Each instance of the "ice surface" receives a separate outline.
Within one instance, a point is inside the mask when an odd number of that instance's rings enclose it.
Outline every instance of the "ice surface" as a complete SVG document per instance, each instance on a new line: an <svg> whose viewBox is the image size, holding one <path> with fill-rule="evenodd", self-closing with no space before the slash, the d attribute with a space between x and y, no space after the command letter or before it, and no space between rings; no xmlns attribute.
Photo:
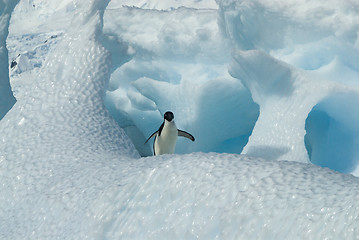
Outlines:
<svg viewBox="0 0 359 240"><path fill-rule="evenodd" d="M96 0L87 1L24 0L19 2L13 13L6 45L9 52L9 65L14 59L19 63L10 72L10 80L17 102L0 122L0 239L239 239L358 239L359 193L357 177L309 164L309 159L315 164L358 175L358 113L355 108L358 98L358 54L357 3L316 1L218 1L215 7L212 1L107 1ZM162 113L170 109L174 112L177 126L192 133L197 138L195 143L183 141L178 143L177 153L198 153L139 158L151 154L150 144L143 145L145 138L157 129L162 120ZM7 36L7 28L0 35ZM226 153L200 153L213 151Z"/></svg>

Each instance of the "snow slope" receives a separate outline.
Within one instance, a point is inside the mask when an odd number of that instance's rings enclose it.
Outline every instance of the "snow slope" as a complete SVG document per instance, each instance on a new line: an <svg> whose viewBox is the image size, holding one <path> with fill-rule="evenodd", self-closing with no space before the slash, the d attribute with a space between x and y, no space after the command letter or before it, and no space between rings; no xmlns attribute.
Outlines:
<svg viewBox="0 0 359 240"><path fill-rule="evenodd" d="M359 190L358 178L306 163L300 163L306 152L319 162L351 144L356 144L357 137L355 123L357 116L354 106L358 95L354 84L327 79L343 72L349 66L338 59L318 69L309 71L279 57L280 49L276 53L261 49L234 49L229 26L222 18L217 25L217 17L232 16L244 6L251 10L262 9L255 4L233 4L234 13L224 7L232 1L219 2L219 16L214 7L198 9L162 7L168 11L122 7L115 1L107 2L99 0L77 1L34 0L19 2L13 13L7 40L10 62L16 57L21 64L10 71L11 83L17 102L0 122L0 177L1 181L0 208L0 239L214 239L283 239L358 239ZM144 154L150 151L149 147L139 148L141 140L161 123L161 113L169 108L174 109L177 125L193 133L198 141L194 146L179 142L178 152L202 151L239 152L258 148L251 155L267 153L265 159L229 153L198 153L141 158L134 145ZM346 161L337 166L352 169L357 165L355 154L357 150L353 147L350 153L342 153ZM137 38L146 18L153 29L141 39ZM356 76L355 62L351 70L344 76ZM333 140L337 136L342 143L336 150ZM348 47L355 55L356 43ZM284 157L292 161L269 161ZM173 42L176 49L163 46ZM335 136L324 141L322 136ZM110 118L105 102L114 119ZM224 36L224 25L229 35ZM127 18L133 22L123 24ZM179 20L184 23L177 28Z"/></svg>

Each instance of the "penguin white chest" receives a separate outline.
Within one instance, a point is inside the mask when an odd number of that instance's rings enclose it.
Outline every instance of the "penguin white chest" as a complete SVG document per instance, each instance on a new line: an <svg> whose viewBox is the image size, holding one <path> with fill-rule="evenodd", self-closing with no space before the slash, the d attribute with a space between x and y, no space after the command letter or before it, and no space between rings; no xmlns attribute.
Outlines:
<svg viewBox="0 0 359 240"><path fill-rule="evenodd" d="M168 122L170 121L165 120L165 123L160 135L161 136L157 135L154 144L155 155L168 154L173 154L175 150L176 143L178 135L178 131L176 125L174 121Z"/></svg>

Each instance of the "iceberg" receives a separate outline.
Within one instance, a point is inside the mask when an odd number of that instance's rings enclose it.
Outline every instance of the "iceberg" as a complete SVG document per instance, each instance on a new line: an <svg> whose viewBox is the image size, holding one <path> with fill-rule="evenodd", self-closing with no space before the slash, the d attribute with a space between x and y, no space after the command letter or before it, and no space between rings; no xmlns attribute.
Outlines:
<svg viewBox="0 0 359 240"><path fill-rule="evenodd" d="M356 23L359 7L356 3L333 1L256 1L208 0L157 1L95 0L88 1L22 0L17 3L9 1L0 4L0 9L7 9L0 15L5 24L0 37L7 41L0 46L8 53L0 55L0 61L7 63L1 81L9 85L0 96L11 101L0 122L0 235L2 239L270 239L359 239L358 223L359 209L358 164L358 113L355 108L358 98L358 27ZM177 126L191 132L196 138L195 144L179 140L175 155L151 156L151 144L144 145L144 140L161 124L163 111L174 111Z"/></svg>

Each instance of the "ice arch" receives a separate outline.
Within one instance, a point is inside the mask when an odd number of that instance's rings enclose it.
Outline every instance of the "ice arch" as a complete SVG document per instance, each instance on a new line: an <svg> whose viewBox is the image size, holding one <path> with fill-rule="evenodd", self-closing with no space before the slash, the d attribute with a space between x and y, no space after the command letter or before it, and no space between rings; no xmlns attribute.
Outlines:
<svg viewBox="0 0 359 240"><path fill-rule="evenodd" d="M359 97L353 93L341 93L329 96L321 101L313 107L306 120L305 125L306 134L304 139L306 148L311 162L317 165L345 173L349 173L354 171L358 162L359 151L357 147L359 142L358 136L359 128L359 111L356 104L359 102Z"/></svg>
<svg viewBox="0 0 359 240"><path fill-rule="evenodd" d="M191 8L183 8L159 11L154 9L148 10L132 7L124 7L112 1L104 15L104 25L105 45L112 55L113 71L110 78L105 100L106 106L113 117L131 139L141 156L147 156L152 155L152 141L144 145L145 140L162 124L164 112L170 110L174 113L177 126L192 133L197 140L193 143L179 137L176 147L176 152L181 154L193 152L212 152L241 153L249 138L259 115L259 105L253 101L251 92L238 80L229 75L227 66L231 60L232 47L221 34L217 21L217 10L210 9L202 10Z"/></svg>

